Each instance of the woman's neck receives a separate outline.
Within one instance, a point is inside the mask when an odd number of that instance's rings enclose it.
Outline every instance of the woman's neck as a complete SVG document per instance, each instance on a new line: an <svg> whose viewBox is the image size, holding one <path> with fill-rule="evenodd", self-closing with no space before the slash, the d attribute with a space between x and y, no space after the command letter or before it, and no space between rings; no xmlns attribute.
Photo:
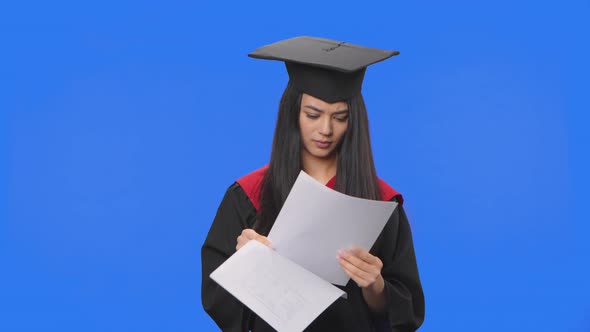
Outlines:
<svg viewBox="0 0 590 332"><path fill-rule="evenodd" d="M304 153L301 158L303 169L304 171L318 181L325 184L336 175L337 167L337 162L338 160L336 155L329 158L318 158Z"/></svg>

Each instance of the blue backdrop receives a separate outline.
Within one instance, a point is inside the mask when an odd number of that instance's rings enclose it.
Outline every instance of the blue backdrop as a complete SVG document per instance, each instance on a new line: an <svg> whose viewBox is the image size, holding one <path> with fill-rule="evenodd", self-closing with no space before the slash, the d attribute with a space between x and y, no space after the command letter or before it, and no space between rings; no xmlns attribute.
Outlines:
<svg viewBox="0 0 590 332"><path fill-rule="evenodd" d="M402 55L369 68L363 88L370 116L374 152L379 175L404 194L427 303L426 321L420 331L590 331L590 289L588 189L590 104L588 100L590 9L589 1L548 2L527 0L455 1L319 2L228 2L166 1L22 2L0 5L0 331L217 331L200 304L200 248L224 191L236 178L267 163L278 102L287 79L283 64L246 58L246 54L261 45L299 35L319 36L376 47L400 50Z"/></svg>

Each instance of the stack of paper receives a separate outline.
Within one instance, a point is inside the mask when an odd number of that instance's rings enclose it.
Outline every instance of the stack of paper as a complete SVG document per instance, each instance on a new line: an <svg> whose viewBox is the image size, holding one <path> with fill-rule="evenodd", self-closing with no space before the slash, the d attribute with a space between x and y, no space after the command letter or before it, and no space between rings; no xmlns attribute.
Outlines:
<svg viewBox="0 0 590 332"><path fill-rule="evenodd" d="M215 281L278 331L302 331L344 292L331 284L345 285L350 279L340 266L336 258L339 249L347 249L354 245L368 250L375 241L396 207L398 203L361 199L345 195L328 188L302 171L298 177L268 237L273 244L273 249L269 248L255 241L250 241L211 274L211 278Z"/></svg>

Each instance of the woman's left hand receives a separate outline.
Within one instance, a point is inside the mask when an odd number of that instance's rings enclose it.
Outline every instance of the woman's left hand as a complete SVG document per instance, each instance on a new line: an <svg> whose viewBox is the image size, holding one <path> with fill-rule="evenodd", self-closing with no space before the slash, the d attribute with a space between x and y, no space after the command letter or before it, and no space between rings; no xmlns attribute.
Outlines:
<svg viewBox="0 0 590 332"><path fill-rule="evenodd" d="M384 281L381 272L383 265L382 261L377 257L371 254L367 251L358 247L353 247L348 250L339 250L338 255L338 261L345 272L356 282L359 287L376 295L382 293L384 288Z"/></svg>

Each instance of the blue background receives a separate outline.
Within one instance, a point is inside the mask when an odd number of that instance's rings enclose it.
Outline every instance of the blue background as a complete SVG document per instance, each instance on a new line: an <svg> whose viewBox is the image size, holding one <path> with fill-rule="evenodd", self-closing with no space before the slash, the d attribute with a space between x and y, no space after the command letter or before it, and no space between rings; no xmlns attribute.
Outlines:
<svg viewBox="0 0 590 332"><path fill-rule="evenodd" d="M590 104L588 100L590 9L589 1L448 1L331 2L225 2L167 1L21 2L0 5L0 331L217 331L200 304L200 248L225 190L235 179L268 162L277 105L287 79L282 63L249 59L246 54L261 45L299 35L321 36L369 46L400 50L402 55L369 68L363 89L369 111L376 164L380 176L404 194L414 234L414 241L427 303L426 321L420 331L590 331L590 289L588 188Z"/></svg>

